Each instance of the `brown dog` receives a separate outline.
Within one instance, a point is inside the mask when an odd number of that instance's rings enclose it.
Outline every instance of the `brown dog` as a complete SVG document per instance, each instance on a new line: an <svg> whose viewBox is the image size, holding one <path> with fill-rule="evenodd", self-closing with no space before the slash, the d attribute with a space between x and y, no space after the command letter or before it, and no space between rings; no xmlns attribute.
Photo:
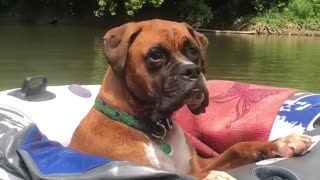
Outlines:
<svg viewBox="0 0 320 180"><path fill-rule="evenodd" d="M279 156L289 157L300 154L310 146L311 142L309 137L301 135L293 135L271 142L245 142L234 145L218 157L211 159L201 159L178 125L171 121L171 115L185 104L193 114L203 113L208 103L208 94L204 76L206 53L208 42L205 36L195 31L188 24L159 20L151 20L135 23L129 23L111 30L104 36L105 54L110 65L105 76L95 105L74 132L71 142L70 147L83 153L139 163L148 166L157 167L189 174L196 177L207 179L234 179L225 173L212 170L226 170L267 158Z"/></svg>

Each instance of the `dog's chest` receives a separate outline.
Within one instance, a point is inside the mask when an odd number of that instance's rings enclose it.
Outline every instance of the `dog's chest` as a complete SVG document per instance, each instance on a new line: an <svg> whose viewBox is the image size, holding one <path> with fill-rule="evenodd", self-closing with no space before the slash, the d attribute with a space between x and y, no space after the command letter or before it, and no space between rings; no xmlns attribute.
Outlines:
<svg viewBox="0 0 320 180"><path fill-rule="evenodd" d="M187 143L186 138L180 127L179 127L174 123L172 129L168 133L163 142L159 139L154 138L150 138L150 143L145 145L145 149L146 155L152 165L159 168L163 168L168 170L177 171L183 173L188 173L190 170L190 163L191 155L189 147ZM171 153L167 154L161 149L161 145L165 142L170 145L172 149Z"/></svg>

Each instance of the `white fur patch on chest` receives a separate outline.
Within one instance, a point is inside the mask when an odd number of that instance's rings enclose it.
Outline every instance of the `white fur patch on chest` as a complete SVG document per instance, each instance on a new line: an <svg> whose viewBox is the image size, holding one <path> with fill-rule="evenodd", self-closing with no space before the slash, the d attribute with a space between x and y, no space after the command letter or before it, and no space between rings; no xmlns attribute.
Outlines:
<svg viewBox="0 0 320 180"><path fill-rule="evenodd" d="M153 139L149 138L150 142L149 144L144 144L145 148L144 148L146 155L150 162L154 167L161 168L182 173L188 173L190 170L190 163L191 155L189 147L187 143L186 138L184 134L180 128L175 124L174 124L172 129L170 130L165 138L165 143L167 143L171 146L172 150L173 151L169 154L164 153L161 148L162 141L159 139Z"/></svg>
<svg viewBox="0 0 320 180"><path fill-rule="evenodd" d="M151 143L147 145L145 143L144 145L144 149L146 153L146 155L150 162L152 166L159 168L161 168L159 160L157 157L155 150L152 144Z"/></svg>

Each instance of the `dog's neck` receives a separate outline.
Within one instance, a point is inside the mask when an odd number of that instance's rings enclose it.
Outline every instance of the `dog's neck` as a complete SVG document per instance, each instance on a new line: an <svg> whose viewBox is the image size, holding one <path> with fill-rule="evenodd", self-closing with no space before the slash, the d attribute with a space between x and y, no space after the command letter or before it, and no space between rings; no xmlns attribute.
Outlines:
<svg viewBox="0 0 320 180"><path fill-rule="evenodd" d="M116 76L116 74L109 67L102 83L99 95L98 95L101 100L105 102L104 104L109 104L106 106L111 106L117 110L115 111L123 112L131 116L140 120L145 121L146 128L142 130L150 134L154 137L162 139L162 142L166 134L172 127L172 122L170 117L162 119L154 119L151 121L149 114L145 114L145 112L150 113L153 113L151 108L151 112L150 111L151 105L142 104L135 99L131 95L127 90L125 81ZM103 107L97 109L103 113ZM112 119L112 117L108 116L108 112L105 115ZM142 107L142 109L137 109L137 107ZM144 124L144 122L140 122L140 125ZM142 128L135 128L140 130Z"/></svg>
<svg viewBox="0 0 320 180"><path fill-rule="evenodd" d="M108 68L108 69L103 80L99 94L99 97L110 105L120 110L138 118L139 118L143 119L145 115L144 114L149 111L146 109L149 108L146 104L142 104L131 95L126 86L125 80L115 74L111 68ZM143 109L140 108L142 107Z"/></svg>

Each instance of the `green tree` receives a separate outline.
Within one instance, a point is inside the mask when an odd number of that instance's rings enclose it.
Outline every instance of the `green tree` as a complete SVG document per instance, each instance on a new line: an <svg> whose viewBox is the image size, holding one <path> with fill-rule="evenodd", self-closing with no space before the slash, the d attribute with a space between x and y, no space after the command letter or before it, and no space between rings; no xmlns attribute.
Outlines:
<svg viewBox="0 0 320 180"><path fill-rule="evenodd" d="M257 12L263 12L272 8L275 8L281 10L287 6L288 2L288 0L251 0L251 3L254 7Z"/></svg>
<svg viewBox="0 0 320 180"><path fill-rule="evenodd" d="M211 8L208 4L207 0L180 0L176 1L165 1L172 6L176 8L180 15L181 20L185 21L192 25L193 27L197 27L208 24L213 18L213 14ZM138 12L147 4L151 4L155 8L160 7L164 2L164 0L126 0L122 1L112 0L97 0L98 5L98 9L94 12L95 16L100 17L104 16L106 12L112 15L117 15L117 8L119 7L119 3L122 3L126 10L126 13L131 16Z"/></svg>
<svg viewBox="0 0 320 180"><path fill-rule="evenodd" d="M126 9L127 14L132 16L133 15L137 12L147 3L151 4L152 6L156 8L161 6L164 1L165 0L127 0L123 2ZM120 1L114 0L97 0L99 7L96 11L94 11L95 16L100 17L102 17L105 13L107 11L112 15L116 15L116 9L118 6L118 2Z"/></svg>
<svg viewBox="0 0 320 180"><path fill-rule="evenodd" d="M181 19L187 22L192 26L196 28L198 28L200 26L206 25L210 23L213 18L213 14L211 8L206 1L207 0L182 0L176 3L180 14Z"/></svg>

